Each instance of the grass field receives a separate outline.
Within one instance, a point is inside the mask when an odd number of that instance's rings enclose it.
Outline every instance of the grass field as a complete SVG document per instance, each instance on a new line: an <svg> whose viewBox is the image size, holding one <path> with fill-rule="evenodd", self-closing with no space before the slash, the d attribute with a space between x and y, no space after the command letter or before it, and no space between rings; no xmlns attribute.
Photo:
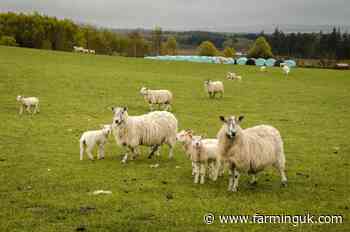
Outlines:
<svg viewBox="0 0 350 232"><path fill-rule="evenodd" d="M312 69L294 69L287 79L278 68L269 69L267 73L260 73L256 67L157 61L45 51L18 48L0 47L0 217L0 231L170 231L350 231L350 174L350 72ZM279 175L272 169L260 173L257 187L250 187L248 175L242 175L239 193L227 193L228 174L216 182L209 181L203 185L194 185L191 175L191 164L185 157L180 145L176 147L174 160L167 160L167 149L163 149L161 158L147 159L145 148L139 158L124 165L120 163L122 152L111 136L106 147L106 160L92 162L88 160L80 161L78 140L82 131L99 128L99 124L110 123L112 118L110 106L127 105L131 115L145 113L149 109L138 92L143 85L153 88L163 88L171 90L175 97L173 112L179 120L180 129L191 128L200 134L214 137L221 126L219 115L244 114L243 128L259 124L270 124L279 129L284 139L287 162L288 188L281 188ZM303 215L307 213L314 215L344 215L344 223L335 225L279 224L235 224L221 225L218 220L219 214L256 215ZM40 97L41 103L41 113L34 116L26 114L18 116L17 94ZM226 93L223 99L209 99L204 92L203 81L210 78L224 81ZM243 81L239 83L224 80L226 72L233 70L243 76ZM204 225L203 216L211 211L218 219L211 225ZM112 195L92 196L91 192L98 189L111 190ZM160 163L160 168L149 168L154 163Z"/></svg>

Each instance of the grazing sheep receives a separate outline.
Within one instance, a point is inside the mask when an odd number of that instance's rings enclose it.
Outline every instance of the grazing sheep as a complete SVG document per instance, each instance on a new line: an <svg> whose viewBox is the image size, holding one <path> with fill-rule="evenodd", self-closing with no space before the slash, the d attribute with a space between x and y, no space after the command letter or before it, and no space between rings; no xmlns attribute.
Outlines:
<svg viewBox="0 0 350 232"><path fill-rule="evenodd" d="M224 86L222 82L220 81L214 81L208 80L204 82L205 90L209 95L210 99L211 97L215 97L216 93L220 93L220 96L223 97L224 91Z"/></svg>
<svg viewBox="0 0 350 232"><path fill-rule="evenodd" d="M227 76L225 77L229 80L237 80L241 81L242 79L242 77L237 75L234 73L228 72Z"/></svg>
<svg viewBox="0 0 350 232"><path fill-rule="evenodd" d="M268 125L261 125L246 129L241 129L240 124L245 117L241 116L238 118L233 116L226 118L220 115L220 118L224 123L218 134L219 145L218 150L219 155L223 160L227 160L229 163L230 176L229 181L228 191L236 192L238 187L238 183L240 172L248 172L253 178L251 183L256 184L256 174L261 171L270 166L275 167L279 172L281 176L282 185L286 186L287 180L285 173L285 157L282 138L278 130Z"/></svg>
<svg viewBox="0 0 350 232"><path fill-rule="evenodd" d="M101 130L87 131L83 133L79 141L80 143L80 160L83 160L84 149L86 146L86 152L88 155L90 160L94 160L92 153L91 153L95 145L98 144L99 148L98 149L98 159L104 159L104 146L108 139L109 134L110 134L112 129L111 125L103 125Z"/></svg>
<svg viewBox="0 0 350 232"><path fill-rule="evenodd" d="M25 107L27 112L30 113L31 113L31 107L34 107L34 109L33 113L36 114L38 112L40 112L39 105L39 99L36 97L24 97L19 95L16 99L20 104L19 114L22 114L23 112L23 108Z"/></svg>
<svg viewBox="0 0 350 232"><path fill-rule="evenodd" d="M266 66L261 66L260 69L261 72L266 72L267 71Z"/></svg>
<svg viewBox="0 0 350 232"><path fill-rule="evenodd" d="M83 52L84 50L84 48L83 47L73 46L74 52Z"/></svg>
<svg viewBox="0 0 350 232"><path fill-rule="evenodd" d="M90 49L89 52L91 54L95 54L96 53L95 50Z"/></svg>
<svg viewBox="0 0 350 232"><path fill-rule="evenodd" d="M284 65L282 69L285 74L288 75L290 71L290 68L286 65Z"/></svg>
<svg viewBox="0 0 350 232"><path fill-rule="evenodd" d="M153 109L153 105L159 105L159 106L163 105L164 110L171 110L171 105L173 97L172 93L168 90L152 90L145 88L147 87L142 87L140 91L140 93L144 98L144 100L149 104L151 112Z"/></svg>
<svg viewBox="0 0 350 232"><path fill-rule="evenodd" d="M193 136L193 131L190 129L186 129L188 130L183 130L178 133L177 132L176 138L183 146L183 148L187 157L187 158L191 159L191 149L192 149L191 145ZM206 144L209 143L217 143L217 139L202 139L202 142ZM196 163L192 162L192 175L196 174L195 173L195 164Z"/></svg>
<svg viewBox="0 0 350 232"><path fill-rule="evenodd" d="M158 148L164 144L169 145L169 158L173 158L173 149L176 143L176 137L178 121L172 113L164 111L156 111L146 114L138 116L129 116L126 107L120 107L114 108L113 106L112 110L114 113L113 121L112 125L113 131L117 144L125 147L130 150L132 154L132 158L134 158L139 154L138 147L139 145L150 146L152 150L149 156L150 159L156 151L157 152ZM127 151L122 161L124 164L128 158Z"/></svg>

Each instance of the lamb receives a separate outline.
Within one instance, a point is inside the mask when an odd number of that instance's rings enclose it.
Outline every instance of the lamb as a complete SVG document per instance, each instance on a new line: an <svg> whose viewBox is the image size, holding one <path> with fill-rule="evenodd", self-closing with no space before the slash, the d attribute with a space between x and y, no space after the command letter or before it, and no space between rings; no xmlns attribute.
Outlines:
<svg viewBox="0 0 350 232"><path fill-rule="evenodd" d="M192 164L194 165L194 182L196 185L199 181L203 185L205 181L207 166L210 168L209 176L212 180L216 181L218 176L218 172L220 167L220 159L218 155L218 141L208 142L203 141L202 136L193 136L190 147L189 152L191 155Z"/></svg>
<svg viewBox="0 0 350 232"><path fill-rule="evenodd" d="M221 159L229 161L230 174L228 191L236 192L238 187L238 183L240 172L248 172L248 174L252 175L252 185L257 183L256 174L261 171L270 166L274 167L280 172L282 185L286 187L287 179L285 172L285 157L282 138L278 130L271 126L267 125L261 125L246 129L241 129L240 124L245 117L241 116L238 118L234 116L228 117L227 118L220 116L221 121L224 123L218 134L218 152Z"/></svg>
<svg viewBox="0 0 350 232"><path fill-rule="evenodd" d="M188 130L183 130L178 133L177 132L176 140L183 144L183 148L187 157L187 158L191 159L191 149L192 149L191 145L193 136L193 131L190 129L186 129ZM202 139L202 142L205 143L217 143L217 139ZM195 164L196 163L192 162L192 175L195 175Z"/></svg>
<svg viewBox="0 0 350 232"><path fill-rule="evenodd" d="M112 129L111 125L102 125L102 129L99 130L87 131L83 133L79 141L80 145L80 160L83 160L84 149L86 146L86 152L88 155L90 160L95 160L91 152L97 143L99 147L98 150L98 159L104 159L104 147L108 139L109 133L110 135Z"/></svg>
<svg viewBox="0 0 350 232"><path fill-rule="evenodd" d="M30 113L31 113L31 108L34 107L34 109L33 114L37 114L35 113L40 112L39 105L39 99L36 97L25 97L18 95L16 99L20 104L19 114L22 114L23 112L23 108L25 107L27 112Z"/></svg>
<svg viewBox="0 0 350 232"><path fill-rule="evenodd" d="M175 145L178 122L174 115L172 113L165 111L156 111L146 114L138 116L129 116L126 107L113 107L112 110L114 114L112 126L114 135L117 143L119 145L127 148L127 151L121 163L126 163L128 156L128 150L130 150L132 154L132 158L136 158L139 153L138 146L142 145L151 147L151 152L149 155L149 159L153 156L163 144L167 144L169 147L169 158L173 158L173 149Z"/></svg>
<svg viewBox="0 0 350 232"><path fill-rule="evenodd" d="M285 74L288 75L290 71L290 68L286 65L284 65L282 69Z"/></svg>
<svg viewBox="0 0 350 232"><path fill-rule="evenodd" d="M210 98L213 97L215 97L216 93L220 93L221 98L223 97L224 91L224 86L222 82L220 81L214 81L208 80L204 82L205 89L207 93L208 93Z"/></svg>
<svg viewBox="0 0 350 232"><path fill-rule="evenodd" d="M158 106L165 105L164 110L171 110L171 105L173 97L172 93L168 90L151 90L145 87L142 87L140 91L140 93L144 98L144 100L149 104L151 112L153 109L153 105L160 105Z"/></svg>

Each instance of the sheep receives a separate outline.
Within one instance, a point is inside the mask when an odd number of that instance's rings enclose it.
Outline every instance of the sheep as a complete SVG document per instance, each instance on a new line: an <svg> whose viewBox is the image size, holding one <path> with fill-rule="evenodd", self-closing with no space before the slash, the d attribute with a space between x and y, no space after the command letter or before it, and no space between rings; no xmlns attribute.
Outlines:
<svg viewBox="0 0 350 232"><path fill-rule="evenodd" d="M173 97L172 93L168 90L151 90L145 87L142 87L140 91L140 93L144 98L144 100L149 104L151 112L153 109L153 105L160 105L158 106L165 105L164 110L171 110L171 105Z"/></svg>
<svg viewBox="0 0 350 232"><path fill-rule="evenodd" d="M244 116L237 117L233 116L225 118L224 116L220 116L221 121L224 123L218 134L218 153L221 158L229 162L230 177L229 180L228 191L236 192L238 187L238 183L240 172L248 172L248 174L252 175L252 184L256 184L257 180L255 175L259 172L270 166L274 167L280 172L282 185L286 187L287 179L285 172L285 157L282 138L278 130L271 126L267 125L261 125L246 129L242 129L240 126Z"/></svg>
<svg viewBox="0 0 350 232"><path fill-rule="evenodd" d="M95 54L96 53L95 50L90 49L89 52L91 54Z"/></svg>
<svg viewBox="0 0 350 232"><path fill-rule="evenodd" d="M207 166L210 168L209 177L210 178L215 181L217 180L218 173L220 166L220 159L218 155L218 140L211 142L207 142L203 141L202 136L192 136L191 141L189 152L191 156L192 163L194 167L194 182L196 185L199 181L201 185L204 184L205 180Z"/></svg>
<svg viewBox="0 0 350 232"><path fill-rule="evenodd" d="M261 66L260 69L261 72L266 72L267 71L266 66Z"/></svg>
<svg viewBox="0 0 350 232"><path fill-rule="evenodd" d="M213 97L215 97L216 93L220 93L221 98L223 97L224 91L224 86L222 82L220 81L214 81L208 80L204 82L205 89L207 93L208 93L210 98Z"/></svg>
<svg viewBox="0 0 350 232"><path fill-rule="evenodd" d="M282 69L285 74L288 75L290 71L290 69L287 65L283 65L283 68Z"/></svg>
<svg viewBox="0 0 350 232"><path fill-rule="evenodd" d="M188 130L183 130L176 134L176 140L182 143L183 148L187 157L187 158L191 159L191 146L193 135L193 131L190 129L186 129ZM205 143L217 143L217 139L202 139L202 142ZM192 176L195 175L195 164L196 163L192 162Z"/></svg>
<svg viewBox="0 0 350 232"><path fill-rule="evenodd" d="M241 81L242 79L242 77L237 75L236 74L232 72L233 73L229 72L228 71L226 78L229 80L237 80Z"/></svg>
<svg viewBox="0 0 350 232"><path fill-rule="evenodd" d="M75 52L83 52L84 48L83 47L73 46L74 53Z"/></svg>
<svg viewBox="0 0 350 232"><path fill-rule="evenodd" d="M98 154L98 159L104 159L104 146L106 143L108 139L109 134L111 134L112 129L111 125L101 125L102 129L99 130L87 131L83 133L79 141L80 147L80 160L83 160L84 149L88 155L90 160L94 160L92 153L91 153L96 144L99 146L97 156Z"/></svg>
<svg viewBox="0 0 350 232"><path fill-rule="evenodd" d="M166 143L169 147L169 159L173 158L173 149L175 145L178 123L177 119L172 113L165 111L156 111L146 114L138 116L129 116L127 107L113 107L112 110L114 114L112 126L117 145L128 148L123 158L122 163L126 163L128 156L128 150L130 150L132 154L132 159L139 155L138 146L142 145L151 147L151 152L148 157L150 158L157 152L159 147Z"/></svg>
<svg viewBox="0 0 350 232"><path fill-rule="evenodd" d="M30 113L31 113L31 107L35 107L34 108L33 114L37 114L35 113L40 112L39 105L39 99L36 97L25 97L18 95L16 99L20 104L19 114L21 115L23 112L23 108L25 107L27 112Z"/></svg>

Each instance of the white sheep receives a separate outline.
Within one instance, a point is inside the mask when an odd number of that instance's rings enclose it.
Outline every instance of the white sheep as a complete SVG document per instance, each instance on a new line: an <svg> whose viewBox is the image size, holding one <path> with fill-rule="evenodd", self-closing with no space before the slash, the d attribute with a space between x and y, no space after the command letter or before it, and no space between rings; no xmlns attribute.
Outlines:
<svg viewBox="0 0 350 232"><path fill-rule="evenodd" d="M237 80L241 81L242 79L242 77L237 75L235 74L237 73L232 72L228 72L226 78L229 80Z"/></svg>
<svg viewBox="0 0 350 232"><path fill-rule="evenodd" d="M95 54L96 53L95 50L90 49L89 52L91 54Z"/></svg>
<svg viewBox="0 0 350 232"><path fill-rule="evenodd" d="M82 47L77 46L73 46L74 52L83 52L84 48Z"/></svg>
<svg viewBox="0 0 350 232"><path fill-rule="evenodd" d="M183 130L178 133L177 134L176 138L182 145L184 150L187 157L187 158L191 159L191 150L192 148L191 143L192 145L193 131L190 129L186 129L188 130ZM205 143L217 143L217 139L202 139L202 142ZM192 162L192 175L195 175L195 164L196 163Z"/></svg>
<svg viewBox="0 0 350 232"><path fill-rule="evenodd" d="M281 176L281 181L283 186L287 185L287 180L285 172L285 157L282 138L278 130L271 126L265 125L261 125L246 129L241 129L240 124L244 117L240 116L239 118L233 116L226 118L220 115L220 118L224 123L218 134L219 145L218 146L218 152L221 159L228 161L230 173L228 191L236 192L238 187L238 183L240 172L246 172L252 176L252 184L256 184L256 174L261 171L270 166L275 167L279 172Z"/></svg>
<svg viewBox="0 0 350 232"><path fill-rule="evenodd" d="M19 95L16 99L20 104L19 114L22 114L23 112L23 108L25 107L27 112L30 113L31 113L31 107L34 107L34 109L33 113L36 114L38 112L40 112L39 105L39 99L36 97L24 97Z"/></svg>
<svg viewBox="0 0 350 232"><path fill-rule="evenodd" d="M221 167L220 162L220 158L218 154L218 140L210 142L203 141L202 136L193 136L190 147L189 152L191 156L192 163L194 164L194 183L196 184L199 182L204 185L207 167L209 168L209 178L215 181L217 180L219 170L217 170Z"/></svg>
<svg viewBox="0 0 350 232"><path fill-rule="evenodd" d="M210 99L211 97L215 97L216 93L220 93L220 96L223 97L224 91L224 86L222 82L220 81L214 81L208 80L204 82L205 90L209 95Z"/></svg>
<svg viewBox="0 0 350 232"><path fill-rule="evenodd" d="M171 110L171 105L173 98L173 97L172 93L168 90L152 90L145 87L142 87L140 91L140 93L144 98L145 101L149 104L151 112L153 109L153 105L165 106L164 109L165 110Z"/></svg>
<svg viewBox="0 0 350 232"><path fill-rule="evenodd" d="M282 69L285 74L288 75L290 71L290 68L286 65L284 65Z"/></svg>
<svg viewBox="0 0 350 232"><path fill-rule="evenodd" d="M97 145L99 146L98 149L98 159L104 159L104 147L107 141L108 141L108 137L111 132L112 128L111 125L102 125L102 129L99 130L87 131L83 133L79 141L80 145L80 160L83 160L84 149L88 155L90 160L94 160L92 153L93 148Z"/></svg>
<svg viewBox="0 0 350 232"><path fill-rule="evenodd" d="M266 72L267 71L266 66L261 66L260 69L261 72Z"/></svg>
<svg viewBox="0 0 350 232"><path fill-rule="evenodd" d="M138 146L142 145L151 147L151 152L148 158L151 158L155 152L157 152L158 148L164 144L169 145L169 158L173 158L173 149L176 143L176 137L178 122L174 115L172 113L165 111L156 111L146 114L138 116L129 116L126 107L119 107L115 108L113 107L112 109L114 113L113 121L112 125L113 131L117 144L126 148L131 151L133 159L139 154ZM122 161L124 164L128 158L128 151L127 151Z"/></svg>

